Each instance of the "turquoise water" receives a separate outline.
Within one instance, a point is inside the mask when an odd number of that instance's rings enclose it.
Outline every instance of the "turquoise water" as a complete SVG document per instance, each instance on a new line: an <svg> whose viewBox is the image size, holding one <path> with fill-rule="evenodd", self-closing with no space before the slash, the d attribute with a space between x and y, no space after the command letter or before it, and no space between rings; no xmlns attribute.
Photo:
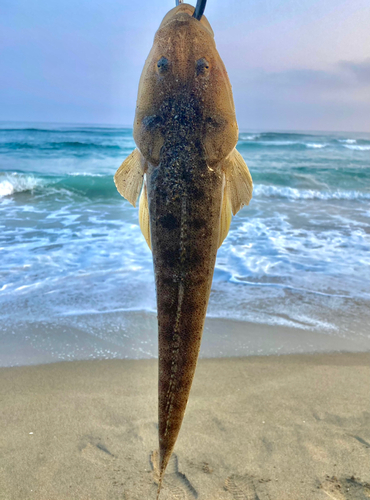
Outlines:
<svg viewBox="0 0 370 500"><path fill-rule="evenodd" d="M1 337L5 343L12 336L31 345L34 340L31 325L42 324L67 329L72 325L87 337L116 339L117 346L126 313L143 312L150 315L155 313L155 296L151 254L139 230L137 210L117 194L112 175L134 147L131 128L2 123L0 129L0 291ZM278 324L345 337L360 336L369 340L370 258L370 135L363 133L298 133L242 132L237 146L249 166L254 182L254 195L249 207L245 207L233 219L229 235L219 251L208 312L210 316L255 323ZM145 357L155 355L155 340L146 338L147 347L131 349L127 357ZM114 349L92 352L89 357L118 357ZM80 356L72 351L54 352L56 359L74 359ZM54 334L48 333L45 349L52 349Z"/></svg>

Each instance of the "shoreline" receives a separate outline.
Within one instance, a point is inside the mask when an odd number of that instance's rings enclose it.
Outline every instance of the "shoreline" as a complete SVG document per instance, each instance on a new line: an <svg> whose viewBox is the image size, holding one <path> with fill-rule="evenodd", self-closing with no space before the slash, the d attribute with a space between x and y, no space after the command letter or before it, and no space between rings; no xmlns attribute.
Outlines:
<svg viewBox="0 0 370 500"><path fill-rule="evenodd" d="M160 499L237 500L241 499L280 500L349 500L370 498L370 353L328 353L200 359L183 424ZM102 499L155 500L155 458L150 458L157 445L157 360L92 360L54 363L41 365L0 368L0 426L7 431L0 435L0 456L0 500L70 500Z"/></svg>
<svg viewBox="0 0 370 500"><path fill-rule="evenodd" d="M156 359L158 350L157 337L157 322L156 313L126 312L105 313L103 325L97 323L97 315L85 315L83 325L78 320L79 316L70 316L67 323L61 318L51 321L28 322L24 321L17 327L2 332L1 342L0 367L36 365L64 361L75 361L97 359ZM315 330L218 318L207 317L205 324L200 353L200 358L220 358L268 355L345 352L370 352L370 336L365 330L366 326L349 336L341 336L339 332L324 330Z"/></svg>

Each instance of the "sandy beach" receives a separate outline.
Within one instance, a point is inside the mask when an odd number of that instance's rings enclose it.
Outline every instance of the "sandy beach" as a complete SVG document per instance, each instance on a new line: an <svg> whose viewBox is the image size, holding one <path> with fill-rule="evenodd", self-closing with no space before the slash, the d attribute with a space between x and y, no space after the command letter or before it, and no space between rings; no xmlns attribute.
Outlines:
<svg viewBox="0 0 370 500"><path fill-rule="evenodd" d="M214 359L200 359L183 426L164 483L161 499L248 500L311 500L315 499L356 500L370 498L370 353L346 354L335 353ZM95 360L0 369L0 500L54 500L120 499L129 500L156 499L156 458L157 436L157 363L153 360Z"/></svg>

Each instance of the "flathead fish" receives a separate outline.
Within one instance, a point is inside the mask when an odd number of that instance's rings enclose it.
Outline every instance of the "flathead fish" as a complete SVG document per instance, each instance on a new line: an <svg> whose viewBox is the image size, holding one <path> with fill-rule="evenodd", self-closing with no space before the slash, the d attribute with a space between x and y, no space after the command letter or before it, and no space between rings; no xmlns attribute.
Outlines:
<svg viewBox="0 0 370 500"><path fill-rule="evenodd" d="M135 206L140 193L139 214L140 227L153 254L157 301L159 349L159 472L161 481L176 441L182 423L197 362L217 252L228 232L232 214L236 214L243 205L248 205L252 195L252 180L246 164L235 148L239 136L231 87L225 67L216 49L212 28L204 16L199 20L193 17L194 7L181 3L165 16L155 36L153 46L147 59L140 79L134 125L134 138L137 148L123 163L113 178L120 194Z"/></svg>

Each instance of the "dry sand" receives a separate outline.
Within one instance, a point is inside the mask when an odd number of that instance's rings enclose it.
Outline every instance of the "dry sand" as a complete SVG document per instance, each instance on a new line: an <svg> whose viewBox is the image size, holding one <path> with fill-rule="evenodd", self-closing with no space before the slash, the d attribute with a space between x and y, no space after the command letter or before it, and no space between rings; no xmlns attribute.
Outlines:
<svg viewBox="0 0 370 500"><path fill-rule="evenodd" d="M160 499L239 500L362 500L370 498L370 353L275 356L200 360L183 425L166 477ZM155 361L86 361L0 369L0 500L36 499L41 500L140 500L155 499L155 457L149 457L157 445L156 389L157 377Z"/></svg>

